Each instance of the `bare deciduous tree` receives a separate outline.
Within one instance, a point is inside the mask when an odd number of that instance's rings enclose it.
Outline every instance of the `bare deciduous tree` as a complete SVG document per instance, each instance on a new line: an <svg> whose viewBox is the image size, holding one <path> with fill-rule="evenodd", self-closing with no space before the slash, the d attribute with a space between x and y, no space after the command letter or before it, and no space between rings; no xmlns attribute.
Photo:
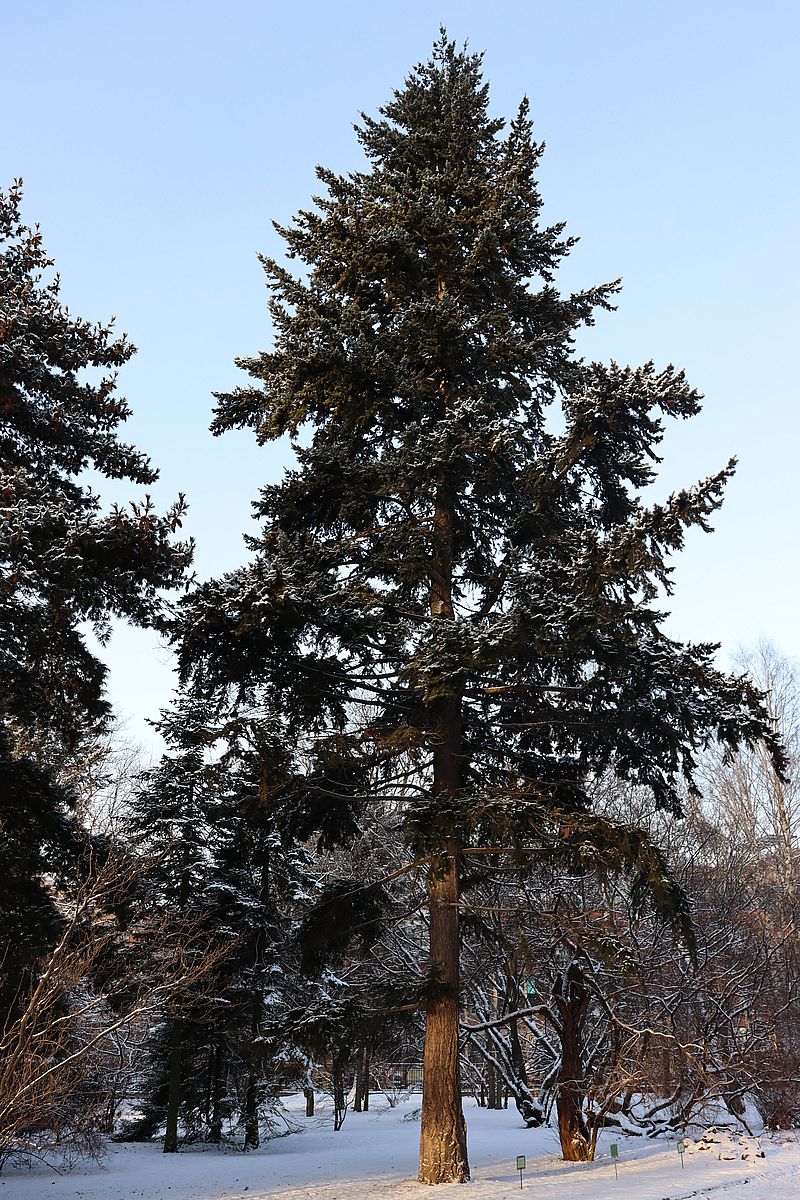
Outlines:
<svg viewBox="0 0 800 1200"><path fill-rule="evenodd" d="M109 854L101 864L89 857L85 876L73 897L58 900L65 922L58 942L41 962L25 993L20 994L0 1034L0 1166L10 1159L59 1161L98 1156L102 1151L102 1132L108 1128L109 1110L129 1080L133 1056L149 1024L156 1016L178 1009L182 997L202 984L212 970L220 952L187 923L178 928L159 915L145 916L136 924L136 942L159 947L155 954L142 955L131 938L119 953L120 931L111 910L116 899L130 890L139 866L133 859Z"/></svg>

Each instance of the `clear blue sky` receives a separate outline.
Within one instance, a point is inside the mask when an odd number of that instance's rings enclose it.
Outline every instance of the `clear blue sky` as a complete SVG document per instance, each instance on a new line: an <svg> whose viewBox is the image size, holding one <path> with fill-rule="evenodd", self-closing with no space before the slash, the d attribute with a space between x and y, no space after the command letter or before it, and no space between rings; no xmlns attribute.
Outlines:
<svg viewBox="0 0 800 1200"><path fill-rule="evenodd" d="M0 182L24 176L26 218L40 222L72 310L92 320L115 315L140 349L120 380L135 412L126 432L162 469L154 494L163 507L182 489L189 499L199 575L217 574L242 562L250 500L282 467L281 448L257 449L245 433L215 440L207 433L212 390L228 388L238 377L232 358L267 347L270 336L256 251L281 252L269 220L286 221L315 191L314 163L344 171L360 164L351 123L386 100L412 64L426 57L440 25L484 54L495 112L509 116L525 92L547 150L540 178L549 220L565 219L581 241L561 279L567 288L624 276L620 307L586 336L580 349L595 358L677 363L707 396L702 417L674 429L667 442L662 491L707 475L735 452L741 463L712 537L696 534L676 567L677 592L668 628L681 637L722 642L725 652L767 634L784 652L800 656L797 457L800 428L796 360L800 322L800 169L798 165L800 6L793 0L549 0L494 0L490 3L227 0L4 0L0 7L4 110L0 133ZM108 648L112 696L138 736L170 691L168 660L149 635L122 630Z"/></svg>

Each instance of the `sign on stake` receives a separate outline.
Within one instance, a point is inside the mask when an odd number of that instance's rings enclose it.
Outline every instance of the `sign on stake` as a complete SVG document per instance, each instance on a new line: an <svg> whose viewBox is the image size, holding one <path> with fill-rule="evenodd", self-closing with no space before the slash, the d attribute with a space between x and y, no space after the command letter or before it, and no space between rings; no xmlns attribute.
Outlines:
<svg viewBox="0 0 800 1200"><path fill-rule="evenodd" d="M518 1155L516 1158L516 1168L520 1174L520 1188L523 1189L523 1173L526 1167L526 1155Z"/></svg>
<svg viewBox="0 0 800 1200"><path fill-rule="evenodd" d="M677 1148L680 1158L681 1165L682 1169L685 1169L684 1161L685 1145L684 1140L679 1140L677 1144Z"/></svg>
<svg viewBox="0 0 800 1200"><path fill-rule="evenodd" d="M615 1178L618 1179L618 1165L619 1149L617 1143L611 1143L610 1148L610 1152L614 1167L615 1173Z"/></svg>

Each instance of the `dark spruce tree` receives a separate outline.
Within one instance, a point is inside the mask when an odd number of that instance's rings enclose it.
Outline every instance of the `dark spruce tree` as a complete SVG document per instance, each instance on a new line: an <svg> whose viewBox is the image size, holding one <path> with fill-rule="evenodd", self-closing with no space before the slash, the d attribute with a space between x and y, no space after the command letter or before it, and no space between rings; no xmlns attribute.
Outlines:
<svg viewBox="0 0 800 1200"><path fill-rule="evenodd" d="M16 996L31 962L48 947L60 921L44 877L65 881L74 865L79 843L69 791L59 784L60 765L68 754L98 734L110 713L103 691L104 667L86 643L87 625L103 638L114 615L145 625L157 624L163 609L162 590L180 585L191 557L191 546L173 541L183 508L182 499L167 515L157 515L148 499L128 510L102 511L99 498L85 483L86 470L141 486L157 477L145 455L119 440L118 431L130 411L116 391L116 370L130 358L134 348L108 326L73 318L60 300L58 276L53 278L38 228L25 227L20 214L20 186L0 193L0 818L4 865L0 886L4 943L0 1005Z"/></svg>
<svg viewBox="0 0 800 1200"><path fill-rule="evenodd" d="M594 867L605 852L619 860L624 841L591 815L591 782L607 769L650 790L659 806L679 811L681 787L692 784L696 750L714 737L728 747L771 735L760 695L743 680L714 669L712 645L680 645L661 632L657 596L670 586L669 555L681 548L687 526L706 528L734 465L650 508L640 497L653 478L665 418L695 415L700 400L679 371L586 364L574 354L574 333L610 304L615 283L563 297L552 280L571 243L560 226L543 226L535 175L541 148L534 140L526 101L508 126L492 117L479 57L457 49L442 33L429 61L417 67L375 120L365 116L358 133L368 168L344 177L318 168L325 194L280 232L301 274L266 259L275 349L241 362L254 382L220 397L213 431L249 426L262 444L289 435L297 466L261 492L256 508L262 525L249 565L199 589L184 612L181 667L200 692L264 714L305 782L308 808L342 821L378 796L400 798L409 848L428 863L429 935L420 1181L465 1181L469 1174L459 1072L459 883L467 856L490 845L523 854L546 839ZM661 908L675 907L678 895L664 885Z"/></svg>

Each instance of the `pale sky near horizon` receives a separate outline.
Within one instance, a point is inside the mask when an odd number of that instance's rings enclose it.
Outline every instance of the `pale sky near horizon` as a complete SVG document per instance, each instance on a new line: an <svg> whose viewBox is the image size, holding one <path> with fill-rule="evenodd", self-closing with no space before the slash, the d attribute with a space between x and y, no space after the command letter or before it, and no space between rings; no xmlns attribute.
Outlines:
<svg viewBox="0 0 800 1200"><path fill-rule="evenodd" d="M210 437L211 394L238 381L233 359L269 346L270 333L257 251L281 253L270 219L286 222L314 193L316 162L344 172L361 164L352 125L361 110L372 114L428 52L440 26L484 55L494 113L511 117L523 93L529 96L538 134L548 145L539 177L548 221L564 220L581 240L559 280L565 289L624 277L619 306L581 340L581 353L604 360L674 362L707 397L701 417L673 428L664 447L663 493L710 474L736 453L741 463L711 537L695 532L675 567L676 590L667 629L683 639L722 642L723 656L766 636L788 655L799 656L797 530L799 518L797 377L800 177L798 158L800 7L791 0L679 0L659 4L621 0L366 3L176 0L0 0L5 112L0 133L0 187L23 175L25 219L40 224L72 311L91 320L116 317L140 350L119 381L135 412L124 435L149 453L162 475L153 492L162 509L181 491L187 492L199 577L221 574L246 558L242 539L259 485L277 478L287 458L281 447L256 448L249 434ZM149 634L122 629L107 648L111 694L132 735L155 745L144 721L168 700L171 683L167 656Z"/></svg>

